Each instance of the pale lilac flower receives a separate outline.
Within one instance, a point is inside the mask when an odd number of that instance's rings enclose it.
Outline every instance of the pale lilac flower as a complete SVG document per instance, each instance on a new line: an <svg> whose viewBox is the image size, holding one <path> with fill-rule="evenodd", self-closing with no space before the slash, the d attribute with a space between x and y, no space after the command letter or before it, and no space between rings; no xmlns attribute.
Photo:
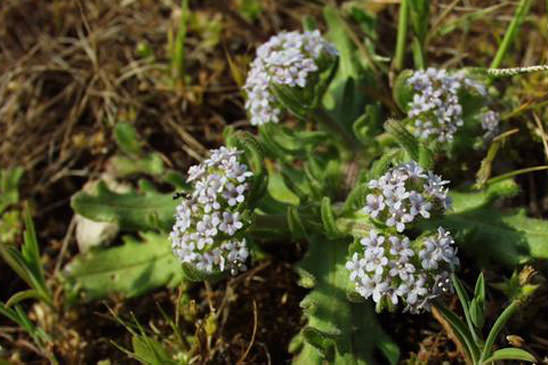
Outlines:
<svg viewBox="0 0 548 365"><path fill-rule="evenodd" d="M458 97L460 90L467 89L485 96L486 92L485 86L466 76L461 72L451 74L442 69L429 68L425 70L417 70L406 80L415 92L412 100L409 104L408 117L414 119L414 132L417 137L424 140L429 140L433 138L438 142L442 143L452 141L456 132L464 124L462 107Z"/></svg>
<svg viewBox="0 0 548 365"><path fill-rule="evenodd" d="M374 302L383 306L387 304L397 305L401 302L405 311L416 313L430 310L432 300L446 293L451 290L449 276L458 264L453 239L447 231L439 228L436 235L420 238L412 244L408 237L402 234L394 234L386 235L375 230L369 231L369 236L363 237L360 241L361 245L352 245L354 251L345 266L349 273L349 279L354 285L356 292L366 299L371 298ZM436 265L424 264L424 260L434 261Z"/></svg>
<svg viewBox="0 0 548 365"><path fill-rule="evenodd" d="M228 270L232 273L236 273L246 270L245 262L249 255L245 238L241 238L241 232L244 227L240 204L245 201L245 194L248 188L247 180L252 177L252 173L240 159L242 152L233 148L221 147L210 152L210 156L204 162L189 169L187 181L193 184L193 191L183 199L176 210L176 219L169 237L171 241L174 254L179 257L182 262L190 264L199 270L209 273Z"/></svg>
<svg viewBox="0 0 548 365"><path fill-rule="evenodd" d="M255 59L252 63L244 88L247 94L247 99L245 106L250 115L250 124L255 125L261 125L267 123L279 123L282 111L271 89L275 85L304 88L311 74L319 70L318 61L322 54L331 55L338 54L334 47L323 39L318 30L310 32L284 32L272 37L264 44L258 47Z"/></svg>
<svg viewBox="0 0 548 365"><path fill-rule="evenodd" d="M379 214L385 207L384 201L384 197L382 195L378 195L368 194L366 198L367 202L365 208L364 206L364 211L368 214L373 218L376 218Z"/></svg>
<svg viewBox="0 0 548 365"><path fill-rule="evenodd" d="M379 235L377 231L373 230L369 230L369 237L365 237L360 240L360 242L363 246L367 248L371 248L378 247L382 245L385 239L385 237L381 235Z"/></svg>
<svg viewBox="0 0 548 365"><path fill-rule="evenodd" d="M498 113L494 111L490 110L481 115L481 125L484 131L484 139L488 141L492 139L499 133L499 129L500 117Z"/></svg>
<svg viewBox="0 0 548 365"><path fill-rule="evenodd" d="M231 213L231 212L226 211L222 213L223 218L219 225L219 230L231 236L235 234L235 232L243 227L243 223L240 220L240 213L238 212Z"/></svg>
<svg viewBox="0 0 548 365"><path fill-rule="evenodd" d="M365 276L365 261L363 258L359 258L357 253L354 253L351 260L346 262L345 266L346 268L350 273L350 280L354 281L358 278Z"/></svg>
<svg viewBox="0 0 548 365"><path fill-rule="evenodd" d="M445 185L449 184L439 176L423 169L414 160L388 170L383 176L368 182L369 193L366 197L366 203L362 210L371 217L383 222L389 227L394 227L397 232L403 232L409 224L420 218L427 219L434 213L441 213L450 208L450 202Z"/></svg>

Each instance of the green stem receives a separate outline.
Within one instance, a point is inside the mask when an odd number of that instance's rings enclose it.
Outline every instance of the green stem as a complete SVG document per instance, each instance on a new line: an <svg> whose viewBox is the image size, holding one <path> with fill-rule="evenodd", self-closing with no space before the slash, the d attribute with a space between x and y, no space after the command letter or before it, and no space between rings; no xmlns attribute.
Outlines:
<svg viewBox="0 0 548 365"><path fill-rule="evenodd" d="M531 0L521 0L517 7L513 18L506 32L502 42L500 45L496 55L489 68L496 68L500 67L501 63L509 48L515 38L520 27L525 17L529 10L531 4Z"/></svg>
<svg viewBox="0 0 548 365"><path fill-rule="evenodd" d="M399 11L399 13L397 39L395 54L394 68L398 71L402 69L404 64L405 48L405 44L407 36L408 25L409 11L409 5L407 4L407 0L402 0Z"/></svg>
<svg viewBox="0 0 548 365"><path fill-rule="evenodd" d="M548 170L548 165L543 165L545 166L539 166L526 168L513 171L509 173L497 176L487 180L486 184L493 184L509 178L515 176L531 172L539 171Z"/></svg>
<svg viewBox="0 0 548 365"><path fill-rule="evenodd" d="M496 338L504 326L508 321L515 313L519 307L519 301L513 301L503 312L497 319L494 324L489 333L481 354L479 362L480 365L483 364L484 360L488 358L491 353L491 349L493 346Z"/></svg>

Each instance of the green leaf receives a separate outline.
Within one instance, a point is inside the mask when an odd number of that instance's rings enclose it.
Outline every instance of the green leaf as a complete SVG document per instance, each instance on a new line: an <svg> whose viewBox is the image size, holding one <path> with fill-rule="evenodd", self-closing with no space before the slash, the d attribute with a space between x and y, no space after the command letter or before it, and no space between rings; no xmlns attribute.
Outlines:
<svg viewBox="0 0 548 365"><path fill-rule="evenodd" d="M428 31L429 19L429 14L430 0L414 0L408 2L410 7L410 13L414 32L417 38L422 42L425 38Z"/></svg>
<svg viewBox="0 0 548 365"><path fill-rule="evenodd" d="M172 287L178 284L183 278L183 274L180 262L172 253L171 245L166 235L151 232L141 233L141 241L127 235L122 246L99 250L92 250L85 254L78 255L69 263L65 266L62 276L65 282L65 289L69 301L73 302L78 298L88 301L103 298L114 293L119 293L129 297L137 296L159 287L166 285Z"/></svg>
<svg viewBox="0 0 548 365"><path fill-rule="evenodd" d="M478 333L474 327L473 322L471 318L470 309L471 303L468 295L464 287L461 282L455 274L452 274L451 277L453 285L456 291L462 307L468 327L469 333L471 336L472 342L478 344L480 340ZM468 343L469 350L473 351L472 347Z"/></svg>
<svg viewBox="0 0 548 365"><path fill-rule="evenodd" d="M450 194L453 201L453 208L451 212L442 217L417 223L420 229L434 229L441 226L452 232L457 243L472 257L484 264L499 263L511 267L535 259L548 259L548 221L527 217L523 211L506 211L489 206L498 198L512 196L518 192L518 186L512 180L505 180L492 185L487 189L480 192L465 193L461 192L454 192Z"/></svg>
<svg viewBox="0 0 548 365"><path fill-rule="evenodd" d="M121 122L117 123L114 129L114 136L117 144L120 149L125 153L131 156L139 156L142 152L142 144L135 129L130 123Z"/></svg>
<svg viewBox="0 0 548 365"><path fill-rule="evenodd" d="M113 156L110 160L113 174L118 177L124 177L137 174L147 174L153 176L161 176L164 172L164 164L160 154L156 153L151 153L142 157L128 157L120 155Z"/></svg>
<svg viewBox="0 0 548 365"><path fill-rule="evenodd" d="M328 238L336 238L341 236L341 234L337 228L334 214L329 197L323 197L321 204L321 218L323 225L325 231Z"/></svg>
<svg viewBox="0 0 548 365"><path fill-rule="evenodd" d="M339 53L340 65L340 73L343 79L352 78L357 79L362 71L362 68L356 56L356 49L346 30L344 22L336 8L328 5L324 7L324 10L323 14L328 27L328 31L326 36L335 46Z"/></svg>
<svg viewBox="0 0 548 365"><path fill-rule="evenodd" d="M474 297L470 304L470 317L472 321L476 328L480 329L483 327L485 319L486 302L485 299L485 285L483 273L480 273L476 282L474 293Z"/></svg>
<svg viewBox="0 0 548 365"><path fill-rule="evenodd" d="M0 169L0 213L4 212L7 207L18 202L19 200L19 193L18 189L19 183L24 171L22 167L17 167L10 169Z"/></svg>
<svg viewBox="0 0 548 365"><path fill-rule="evenodd" d="M409 158L417 162L426 169L430 169L433 164L433 154L428 148L418 141L418 139L410 133L400 121L394 120L388 120L385 124L386 131L395 138L398 143L408 154Z"/></svg>
<svg viewBox="0 0 548 365"><path fill-rule="evenodd" d="M24 243L20 250L27 266L31 271L33 277L39 285L42 290L48 291L45 279L45 275L41 261L39 249L35 229L30 213L27 209L24 216L25 222Z"/></svg>
<svg viewBox="0 0 548 365"><path fill-rule="evenodd" d="M26 228L24 234L24 242L20 251L13 247L0 244L0 254L4 260L30 288L32 288L37 296L47 304L52 305L52 295L46 283L44 272L42 265L36 236L33 223L28 209L25 213L25 222Z"/></svg>
<svg viewBox="0 0 548 365"><path fill-rule="evenodd" d="M510 304L499 316L491 328L484 345L480 359L484 359L488 357L495 342L499 334L502 330L505 325L510 319L517 311L519 307L519 301L514 301L510 303Z"/></svg>
<svg viewBox="0 0 548 365"><path fill-rule="evenodd" d="M460 344L462 344L466 352L465 356L475 362L479 355L479 350L476 345L473 337L466 325L457 315L448 309L443 305L436 306L436 307L443 318L451 327Z"/></svg>
<svg viewBox="0 0 548 365"><path fill-rule="evenodd" d="M519 191L519 187L513 180L509 179L488 186L487 188L480 191L467 192L451 191L450 195L452 203L451 213L460 213L483 207L491 203L500 198L507 198L515 196Z"/></svg>
<svg viewBox="0 0 548 365"><path fill-rule="evenodd" d="M100 182L97 186L97 191L95 195L90 194L82 191L73 196L71 202L72 207L75 212L91 220L103 222L114 222L119 224L121 230L131 231L161 229L169 230L174 221L174 214L178 201L173 199L170 194L148 193L150 194L137 194L136 192L122 193L120 194L110 191L104 182Z"/></svg>
<svg viewBox="0 0 548 365"><path fill-rule="evenodd" d="M405 112L408 110L408 104L412 100L414 92L412 87L407 83L408 78L413 74L413 70L403 70L397 77L394 83L393 92L393 97L396 103L401 110Z"/></svg>
<svg viewBox="0 0 548 365"><path fill-rule="evenodd" d="M149 336L144 336L134 335L132 338L133 356L135 356L141 363L149 365L157 365L178 364L176 361L172 360L168 353L161 343L157 341Z"/></svg>
<svg viewBox="0 0 548 365"><path fill-rule="evenodd" d="M296 207L287 207L287 218L289 230L291 234L294 239L301 239L307 237L307 233L305 227L299 214Z"/></svg>
<svg viewBox="0 0 548 365"><path fill-rule="evenodd" d="M22 230L22 222L21 215L20 211L16 210L10 210L0 215L0 244L14 244L17 237L19 237Z"/></svg>
<svg viewBox="0 0 548 365"><path fill-rule="evenodd" d="M523 211L513 212L503 212L499 209L484 207L447 215L439 219L418 223L421 228L435 229L435 227L441 226L454 233L456 242L470 255L484 264L493 263L498 263L512 267L534 259L548 259L548 221L527 217Z"/></svg>
<svg viewBox="0 0 548 365"><path fill-rule="evenodd" d="M354 134L358 139L361 142L365 145L375 143L374 136L379 133L382 129L382 123L381 108L379 104L374 104L370 105L366 105L364 113L353 122L352 127Z"/></svg>
<svg viewBox="0 0 548 365"><path fill-rule="evenodd" d="M40 295L36 290L32 289L28 289L28 290L21 291L11 296L4 306L9 307L10 307L24 300L29 299L40 299Z"/></svg>
<svg viewBox="0 0 548 365"><path fill-rule="evenodd" d="M301 332L306 342L316 348L327 361L332 362L335 356L335 341L336 335L325 333L315 328L306 326Z"/></svg>
<svg viewBox="0 0 548 365"><path fill-rule="evenodd" d="M51 339L42 329L35 326L30 320L27 315L22 309L21 307L16 305L14 308L7 307L4 303L0 302L0 314L4 316L17 324L32 337L34 341L39 347L43 348L46 343L51 341Z"/></svg>
<svg viewBox="0 0 548 365"><path fill-rule="evenodd" d="M306 272L309 279L312 275L315 279L306 281L314 284L314 288L303 300L301 304L307 323L305 327L293 342L292 350L295 354L293 364L320 364L323 360L331 358L333 364L375 364L373 352L379 348L388 361L380 362L385 363L396 364L399 357L399 350L389 337L385 334L377 320L374 310L369 303L351 303L347 300L346 293L350 287L349 274L344 266L347 258L347 243L343 241L331 241L319 236L314 236L309 239L309 249L305 257L298 265L298 272Z"/></svg>
<svg viewBox="0 0 548 365"><path fill-rule="evenodd" d="M183 263L181 265L184 278L189 281L196 282L211 281L215 282L226 276L226 273L220 272L211 273L203 272L199 270L191 264L187 263Z"/></svg>
<svg viewBox="0 0 548 365"><path fill-rule="evenodd" d="M487 359L483 361L483 364L488 364L496 361L509 360L519 360L523 361L536 362L536 358L531 354L523 349L515 348L504 348L495 351L492 356Z"/></svg>

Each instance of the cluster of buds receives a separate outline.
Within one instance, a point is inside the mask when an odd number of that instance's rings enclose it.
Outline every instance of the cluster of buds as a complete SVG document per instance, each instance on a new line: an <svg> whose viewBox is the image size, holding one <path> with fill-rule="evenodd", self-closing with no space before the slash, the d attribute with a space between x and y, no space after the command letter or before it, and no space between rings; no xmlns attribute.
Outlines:
<svg viewBox="0 0 548 365"><path fill-rule="evenodd" d="M448 182L433 173L424 171L415 161L391 169L377 180L370 181L368 185L372 192L367 197L367 202L364 210L375 224L379 226L379 230L371 229L368 237L362 237L357 244L351 246L351 259L345 264L350 273L350 280L354 283L356 291L366 299L371 297L381 308L385 305L394 306L402 302L405 306L405 310L415 313L430 309L430 304L433 299L450 290L449 275L459 263L454 245L454 241L449 232L440 227L435 234L425 234L412 241L404 232L408 226L419 218L427 219L434 215L445 213L451 204L445 186Z"/></svg>
<svg viewBox="0 0 548 365"><path fill-rule="evenodd" d="M498 113L491 110L489 110L480 115L481 121L481 125L484 132L484 139L488 141L493 139L500 131L499 125L500 121L500 117Z"/></svg>
<svg viewBox="0 0 548 365"><path fill-rule="evenodd" d="M240 156L242 152L232 148L220 147L222 148L210 151L210 157L200 164L193 166L189 169L187 182L193 183L193 191L184 198L177 208L175 222L170 237L174 254L179 257L182 262L190 264L198 270L205 273L223 272L229 270L233 275L246 270L246 263L249 253L245 239L241 234L246 224L243 204L246 198L245 194L250 188L248 180L253 174L248 170L248 166L240 161Z"/></svg>
<svg viewBox="0 0 548 365"><path fill-rule="evenodd" d="M444 186L449 183L431 172L424 171L416 162L413 161L391 169L378 179L372 180L367 184L371 192L366 196L366 204L363 211L375 220L382 222L389 227L394 227L398 232L402 232L406 229L406 225L413 223L418 218L430 218L432 213L444 213L450 206L450 200L447 194L447 190Z"/></svg>
<svg viewBox="0 0 548 365"><path fill-rule="evenodd" d="M443 69L427 68L429 69L416 71L407 79L407 83L414 91L413 99L409 103L408 117L414 120L414 132L416 137L425 140L432 138L442 143L452 141L457 130L464 124L463 117L463 108L459 100L459 93L464 90L472 91L484 96L488 95L486 88L481 84L466 76L461 72L451 74Z"/></svg>
<svg viewBox="0 0 548 365"><path fill-rule="evenodd" d="M250 115L250 124L255 125L261 125L267 123L279 123L282 113L281 105L277 100L273 91L273 85L292 87L305 88L312 75L322 71L326 59L333 58L337 53L334 47L323 39L318 30L311 32L283 32L271 38L257 49L256 57L251 66L244 88L247 94L247 100L245 106Z"/></svg>

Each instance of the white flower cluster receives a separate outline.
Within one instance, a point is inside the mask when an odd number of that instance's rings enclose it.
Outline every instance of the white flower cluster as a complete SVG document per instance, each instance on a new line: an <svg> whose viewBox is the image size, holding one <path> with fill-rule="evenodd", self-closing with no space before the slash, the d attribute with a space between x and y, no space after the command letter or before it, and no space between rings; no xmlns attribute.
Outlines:
<svg viewBox="0 0 548 365"><path fill-rule="evenodd" d="M365 237L360 240L359 248L355 251L346 266L350 273L350 280L354 283L356 291L366 299L371 298L377 303L386 300L393 305L398 305L401 301L405 306L403 310L418 313L431 308L430 304L433 299L450 290L449 276L459 262L454 245L454 241L449 232L440 227L437 234L428 236L411 243L408 237L400 234L383 235L374 230L370 231L369 237Z"/></svg>
<svg viewBox="0 0 548 365"><path fill-rule="evenodd" d="M499 132L499 127L500 117L498 113L494 111L490 110L481 115L481 125L484 132L484 139L489 140L493 139Z"/></svg>
<svg viewBox="0 0 548 365"><path fill-rule="evenodd" d="M246 108L250 114L250 121L252 125L260 125L271 122L278 123L282 112L271 90L271 84L276 84L302 88L306 86L309 75L319 70L318 60L322 54L337 54L335 48L321 37L320 32L316 30L312 32L284 32L272 37L264 44L258 48L244 87L247 94Z"/></svg>
<svg viewBox="0 0 548 365"><path fill-rule="evenodd" d="M422 217L428 219L432 213L442 213L449 209L451 203L444 186L449 183L439 176L431 172L425 172L416 162L412 161L391 169L378 179L369 181L368 186L371 191L366 197L366 205L362 210L372 218L385 223L389 227L394 227L399 232L403 232L407 225Z"/></svg>
<svg viewBox="0 0 548 365"><path fill-rule="evenodd" d="M242 152L235 149L223 147L212 151L209 158L202 163L191 167L188 172L187 182L192 183L194 188L192 192L177 206L176 219L170 237L174 254L183 262L192 264L198 270L209 273L228 270L233 274L246 270L245 263L249 255L245 239L237 237L237 233L244 227L240 206L245 199L245 194L249 187L247 180L252 176L246 164L240 162L239 156Z"/></svg>
<svg viewBox="0 0 548 365"><path fill-rule="evenodd" d="M418 138L425 139L434 138L439 142L445 142L452 141L456 132L463 124L462 113L462 106L459 101L459 92L464 88L473 90L482 95L487 95L485 87L481 84L467 77L462 73L449 73L443 69L427 68L429 69L416 71L406 82L416 91L409 105L408 117L414 119L415 134Z"/></svg>

